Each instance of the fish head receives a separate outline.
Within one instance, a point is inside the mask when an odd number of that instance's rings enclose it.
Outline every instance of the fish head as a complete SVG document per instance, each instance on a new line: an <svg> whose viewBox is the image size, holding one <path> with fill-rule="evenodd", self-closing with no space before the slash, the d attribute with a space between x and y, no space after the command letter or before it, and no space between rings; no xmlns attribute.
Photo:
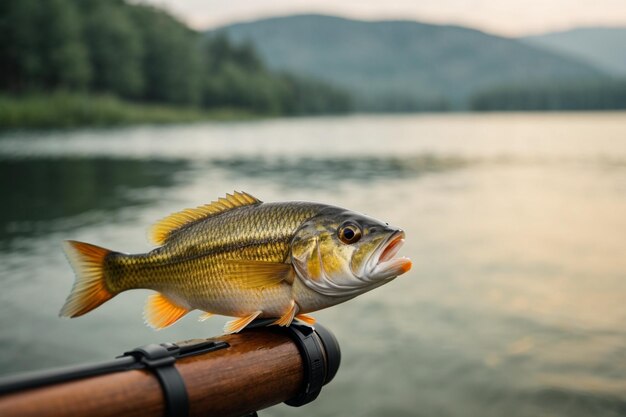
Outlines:
<svg viewBox="0 0 626 417"><path fill-rule="evenodd" d="M291 246L291 260L298 275L304 284L312 290L325 295L338 297L353 296L366 292L388 282L411 269L411 259L395 256L404 242L405 235L404 231L372 218L352 211L332 208L322 212L301 225L293 238Z"/></svg>

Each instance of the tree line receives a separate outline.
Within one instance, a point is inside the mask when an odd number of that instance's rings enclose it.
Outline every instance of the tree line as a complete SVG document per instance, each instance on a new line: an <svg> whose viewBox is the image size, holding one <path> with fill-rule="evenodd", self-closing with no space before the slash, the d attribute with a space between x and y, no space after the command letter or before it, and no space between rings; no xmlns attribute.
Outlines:
<svg viewBox="0 0 626 417"><path fill-rule="evenodd" d="M492 88L476 94L470 99L470 109L477 111L533 111L556 110L609 110L626 109L626 80L607 80L605 81L595 81L542 84L530 86L504 86Z"/></svg>
<svg viewBox="0 0 626 417"><path fill-rule="evenodd" d="M151 6L130 4L123 0L3 0L0 4L0 91L16 96L63 91L83 93L111 94L125 100L207 108L236 108L262 114L311 114L349 111L352 104L350 95L343 90L322 82L292 75L270 71L250 44L235 45L224 35L205 36L190 29L167 13Z"/></svg>

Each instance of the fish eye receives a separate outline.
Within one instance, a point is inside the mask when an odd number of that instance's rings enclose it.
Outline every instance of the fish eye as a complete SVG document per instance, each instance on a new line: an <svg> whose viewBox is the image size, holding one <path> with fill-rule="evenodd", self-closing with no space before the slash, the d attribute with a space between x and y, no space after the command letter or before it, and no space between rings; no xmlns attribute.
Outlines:
<svg viewBox="0 0 626 417"><path fill-rule="evenodd" d="M361 238L362 232L359 226L353 223L347 223L343 225L338 229L338 236L341 241L346 244L352 244L356 242Z"/></svg>

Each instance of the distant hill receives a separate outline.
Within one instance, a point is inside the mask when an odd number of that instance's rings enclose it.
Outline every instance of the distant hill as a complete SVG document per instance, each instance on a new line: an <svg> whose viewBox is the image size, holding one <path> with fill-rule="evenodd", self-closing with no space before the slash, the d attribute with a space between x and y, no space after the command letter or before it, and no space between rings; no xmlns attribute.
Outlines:
<svg viewBox="0 0 626 417"><path fill-rule="evenodd" d="M218 29L237 42L252 42L271 68L313 76L351 89L360 100L361 105L370 109L398 107L414 102L436 103L447 100L454 108L465 107L470 94L497 85L525 85L553 80L604 79L604 73L589 63L531 46L518 40L499 37L464 27L432 25L410 21L390 21L368 22L321 15L296 15L235 24Z"/></svg>
<svg viewBox="0 0 626 417"><path fill-rule="evenodd" d="M523 40L530 45L544 48L548 50L566 54L593 64L614 75L621 76L626 76L626 27L618 28L592 28L580 28L562 32L551 33L524 38Z"/></svg>

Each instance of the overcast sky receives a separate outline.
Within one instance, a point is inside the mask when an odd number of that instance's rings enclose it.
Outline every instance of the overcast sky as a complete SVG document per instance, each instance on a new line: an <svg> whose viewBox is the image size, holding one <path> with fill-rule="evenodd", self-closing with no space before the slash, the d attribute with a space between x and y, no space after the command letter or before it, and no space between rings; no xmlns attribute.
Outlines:
<svg viewBox="0 0 626 417"><path fill-rule="evenodd" d="M626 26L626 0L383 0L189 0L134 0L162 6L197 29L211 28L229 23L279 15L313 12L338 15L368 20L401 19L416 20L426 22L460 24L503 35L515 36L567 29L578 26Z"/></svg>

